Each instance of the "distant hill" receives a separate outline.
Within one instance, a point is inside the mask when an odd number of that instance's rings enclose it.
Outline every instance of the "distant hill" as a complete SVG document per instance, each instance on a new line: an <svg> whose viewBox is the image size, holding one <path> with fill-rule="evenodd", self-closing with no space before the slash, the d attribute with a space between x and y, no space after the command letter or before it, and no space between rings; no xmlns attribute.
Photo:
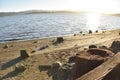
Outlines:
<svg viewBox="0 0 120 80"><path fill-rule="evenodd" d="M42 10L26 10L28 11L15 12L0 12L0 17L5 16L20 15L25 14L35 14L48 13L77 13L79 12L69 11L54 11ZM82 13L84 12L80 12L78 13Z"/></svg>
<svg viewBox="0 0 120 80"><path fill-rule="evenodd" d="M76 11L67 11L63 10L59 11L51 10L27 10L27 11L13 12L0 12L0 17L5 16L19 15L30 14L36 14L49 13L82 13L80 14L88 13L92 13L90 12L86 12L82 11L84 12ZM102 14L105 15L118 16L120 16L119 12L118 14Z"/></svg>
<svg viewBox="0 0 120 80"><path fill-rule="evenodd" d="M112 14L112 16L120 16L120 14Z"/></svg>

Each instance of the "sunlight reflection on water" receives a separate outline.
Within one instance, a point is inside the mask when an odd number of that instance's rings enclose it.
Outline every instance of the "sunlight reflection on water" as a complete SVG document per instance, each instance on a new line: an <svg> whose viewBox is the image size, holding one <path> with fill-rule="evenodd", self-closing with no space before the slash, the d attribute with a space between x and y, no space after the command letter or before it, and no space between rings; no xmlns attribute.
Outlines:
<svg viewBox="0 0 120 80"><path fill-rule="evenodd" d="M93 31L97 30L99 25L100 25L100 14L96 13L88 13L90 14L86 14L87 21L87 25L88 29Z"/></svg>

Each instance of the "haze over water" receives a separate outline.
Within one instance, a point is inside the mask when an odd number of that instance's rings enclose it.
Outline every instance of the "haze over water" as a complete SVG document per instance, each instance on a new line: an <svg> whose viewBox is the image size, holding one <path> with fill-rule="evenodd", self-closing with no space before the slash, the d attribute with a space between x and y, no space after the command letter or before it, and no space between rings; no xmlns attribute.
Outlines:
<svg viewBox="0 0 120 80"><path fill-rule="evenodd" d="M50 37L55 36L66 35L70 34L79 33L81 31L85 32L89 30L90 29L94 31L97 30L105 30L116 29L120 29L120 17L118 16L107 16L94 13L95 14L87 14L69 13L45 13L43 14L36 14L22 15L8 16L0 17L0 42L12 41L21 40L31 39L40 38Z"/></svg>

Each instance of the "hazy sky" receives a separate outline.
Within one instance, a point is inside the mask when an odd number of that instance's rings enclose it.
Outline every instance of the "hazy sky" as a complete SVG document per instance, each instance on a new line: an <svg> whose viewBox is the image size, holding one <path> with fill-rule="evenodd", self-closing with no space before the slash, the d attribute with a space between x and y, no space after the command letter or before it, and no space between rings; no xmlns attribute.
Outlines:
<svg viewBox="0 0 120 80"><path fill-rule="evenodd" d="M0 12L18 11L21 11L35 9L50 10L66 10L81 11L85 11L100 12L119 12L120 14L120 0L0 0Z"/></svg>

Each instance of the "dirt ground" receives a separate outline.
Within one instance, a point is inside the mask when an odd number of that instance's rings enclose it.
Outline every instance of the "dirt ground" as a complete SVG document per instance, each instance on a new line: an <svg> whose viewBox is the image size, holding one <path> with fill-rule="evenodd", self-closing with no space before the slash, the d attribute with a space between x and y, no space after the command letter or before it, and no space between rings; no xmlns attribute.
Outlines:
<svg viewBox="0 0 120 80"><path fill-rule="evenodd" d="M116 30L112 30L103 32L94 33L92 34L88 34L82 35L84 34L78 34L75 36L72 35L68 36L64 36L64 42L59 44L52 44L56 41L56 37L52 38L40 39L23 41L15 42L1 43L0 46L0 80L53 80L50 78L52 77L47 75L47 71L44 71L40 72L39 67L41 65L50 65L54 62L59 61L62 63L63 63L67 62L69 57L74 55L82 50L86 49L90 45L94 44L98 46L100 46L104 45L108 47L110 47L112 42L115 40L119 40L120 42L120 37L119 32L120 34L120 29ZM19 73L15 71L15 66L18 64L24 64L26 68L25 72ZM26 59L22 60L20 58L20 50L26 50L29 54L31 56ZM43 49L41 48L44 46L48 46L47 48ZM7 44L7 48L4 48L6 44Z"/></svg>

